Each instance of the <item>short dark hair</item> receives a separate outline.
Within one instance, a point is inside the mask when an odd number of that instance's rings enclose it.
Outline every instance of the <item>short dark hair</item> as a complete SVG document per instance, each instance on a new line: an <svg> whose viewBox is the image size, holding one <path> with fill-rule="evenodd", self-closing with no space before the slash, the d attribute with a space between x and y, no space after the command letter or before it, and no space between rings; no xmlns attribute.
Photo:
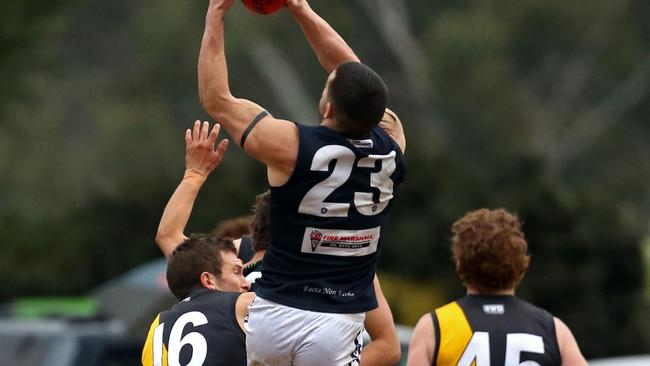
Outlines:
<svg viewBox="0 0 650 366"><path fill-rule="evenodd" d="M201 287L200 277L203 272L208 272L213 274L218 277L221 275L222 259L222 252L232 252L236 254L236 249L232 241L227 239L220 239L208 234L193 234L177 247L173 251L168 261L166 276L169 288L174 295L180 300L186 298L193 289Z"/></svg>
<svg viewBox="0 0 650 366"><path fill-rule="evenodd" d="M463 284L471 286L481 293L489 294L503 290L514 289L520 282L528 267L530 259L527 243L517 217L503 209L490 210L486 209L480 209L468 213L452 225L452 247L453 256L457 263L457 272Z"/></svg>
<svg viewBox="0 0 650 366"><path fill-rule="evenodd" d="M266 250L268 247L271 239L270 224L270 202L271 194L269 190L256 196L256 200L254 206L252 207L253 215L253 219L250 226L253 242L252 246L254 251Z"/></svg>
<svg viewBox="0 0 650 366"><path fill-rule="evenodd" d="M381 77L369 67L357 62L349 62L339 65L336 69L336 74L330 85L329 94L329 100L332 105L334 116L345 134L355 137L363 136L379 123L384 114L387 102L387 88Z"/></svg>
<svg viewBox="0 0 650 366"><path fill-rule="evenodd" d="M225 238L233 240L238 239L245 235L250 235L250 225L252 221L252 215L244 216L236 217L231 219L220 221L216 226L211 232L215 236L221 238Z"/></svg>

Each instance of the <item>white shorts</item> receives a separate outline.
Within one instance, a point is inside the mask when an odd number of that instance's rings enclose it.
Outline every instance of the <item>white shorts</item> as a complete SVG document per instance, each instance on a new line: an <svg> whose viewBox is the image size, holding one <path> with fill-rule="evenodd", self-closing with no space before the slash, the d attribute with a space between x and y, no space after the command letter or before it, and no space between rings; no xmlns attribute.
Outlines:
<svg viewBox="0 0 650 366"><path fill-rule="evenodd" d="M248 319L245 325L247 334L246 342L248 366L355 366L359 364L361 351L363 344L361 334L366 313L344 314L313 312L289 307L266 300L258 296L249 307Z"/></svg>

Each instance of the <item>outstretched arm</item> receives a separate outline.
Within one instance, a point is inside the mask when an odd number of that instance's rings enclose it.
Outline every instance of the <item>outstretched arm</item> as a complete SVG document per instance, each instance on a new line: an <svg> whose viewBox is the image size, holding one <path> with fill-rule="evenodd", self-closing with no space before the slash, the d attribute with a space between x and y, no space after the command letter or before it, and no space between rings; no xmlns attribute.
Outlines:
<svg viewBox="0 0 650 366"><path fill-rule="evenodd" d="M186 168L183 179L168 202L163 213L156 235L156 242L167 259L175 248L187 238L184 234L184 230L189 218L196 198L200 189L210 173L220 164L228 144L228 140L221 140L215 150L215 145L220 128L217 123L209 133L209 123L196 121L192 130L188 129L185 134L186 152Z"/></svg>
<svg viewBox="0 0 650 366"><path fill-rule="evenodd" d="M360 62L354 52L334 29L312 9L306 0L287 0L286 5L293 15L300 26L305 36L311 45L317 56L321 64L328 74L332 72L338 65L347 62Z"/></svg>
<svg viewBox="0 0 650 366"><path fill-rule="evenodd" d="M391 366L399 363L401 352L400 343L395 328L391 311L386 299L383 294L377 276L375 276L373 283L379 307L367 313L364 325L371 339L371 343L363 348L361 359L361 366Z"/></svg>
<svg viewBox="0 0 650 366"><path fill-rule="evenodd" d="M286 5L300 26L305 36L312 47L325 71L329 74L339 65L346 62L360 62L359 58L340 35L323 19L312 9L306 0L287 0ZM395 113L389 109L387 109L380 125L399 145L403 153L405 152L406 141L401 122Z"/></svg>
<svg viewBox="0 0 650 366"><path fill-rule="evenodd" d="M234 0L210 0L206 16L206 23L198 63L198 79L200 100L204 109L224 127L237 144L241 144L242 136L253 120L264 111L262 107L248 100L234 97L229 89L228 74L224 44L224 16L227 9L232 5ZM298 133L296 125L288 121L276 119L270 116L266 116L248 133L243 149L258 160L266 164L269 168L287 176L293 171L298 149Z"/></svg>

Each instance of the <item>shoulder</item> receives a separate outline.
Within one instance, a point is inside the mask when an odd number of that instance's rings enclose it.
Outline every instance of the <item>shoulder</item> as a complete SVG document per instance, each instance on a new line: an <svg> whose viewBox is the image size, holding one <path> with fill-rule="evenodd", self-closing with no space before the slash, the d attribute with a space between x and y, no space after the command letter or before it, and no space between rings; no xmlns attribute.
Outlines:
<svg viewBox="0 0 650 366"><path fill-rule="evenodd" d="M238 297L235 306L235 313L236 319L238 323L242 330L244 329L244 320L248 314L248 308L252 303L256 296L254 292L247 292L245 293L241 293Z"/></svg>
<svg viewBox="0 0 650 366"><path fill-rule="evenodd" d="M425 331L429 330L433 331L434 323L435 312L430 312L422 315L416 324L416 328L420 328L420 330L424 330Z"/></svg>
<svg viewBox="0 0 650 366"><path fill-rule="evenodd" d="M556 336L563 365L572 365L579 366L588 365L584 357L581 352L577 342L574 336L568 326L563 321L556 317L553 317L556 331Z"/></svg>
<svg viewBox="0 0 650 366"><path fill-rule="evenodd" d="M256 294L253 292L248 292L244 293L238 294L239 295L237 299L237 307L241 306L248 307L256 297Z"/></svg>
<svg viewBox="0 0 650 366"><path fill-rule="evenodd" d="M379 151L383 153L388 153L394 151L396 155L396 159L401 162L403 162L399 164L403 164L404 159L403 150L402 146L386 131L378 126L371 131L370 136Z"/></svg>
<svg viewBox="0 0 650 366"><path fill-rule="evenodd" d="M160 324L160 320L161 316L162 313L159 313L153 320L150 326L150 333Z"/></svg>
<svg viewBox="0 0 650 366"><path fill-rule="evenodd" d="M422 315L416 324L413 331L412 337L412 341L418 339L432 339L435 343L435 331L434 326L435 312L430 312Z"/></svg>
<svg viewBox="0 0 650 366"><path fill-rule="evenodd" d="M277 119L271 116L267 116L254 125L256 126L246 134L245 145L241 147L249 154L268 166L287 172L291 171L295 162L299 139L299 134L297 125L289 120Z"/></svg>
<svg viewBox="0 0 650 366"><path fill-rule="evenodd" d="M434 313L426 313L420 317L412 333L409 345L409 350L408 365L421 364L432 364L434 357L437 340L433 320Z"/></svg>
<svg viewBox="0 0 650 366"><path fill-rule="evenodd" d="M560 319L556 317L553 317L553 319L555 327L558 340L563 339L564 339L569 336L573 336L570 330L566 324Z"/></svg>
<svg viewBox="0 0 650 366"><path fill-rule="evenodd" d="M460 303L463 299L459 299L458 301L453 301L446 304L437 308L431 313L433 317L437 318L442 317L452 317L462 315L463 311L462 307Z"/></svg>

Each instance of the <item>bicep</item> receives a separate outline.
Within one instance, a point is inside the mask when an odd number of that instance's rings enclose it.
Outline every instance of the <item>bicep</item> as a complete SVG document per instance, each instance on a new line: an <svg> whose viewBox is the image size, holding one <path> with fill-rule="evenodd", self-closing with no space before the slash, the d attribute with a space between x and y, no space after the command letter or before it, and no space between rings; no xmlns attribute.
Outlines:
<svg viewBox="0 0 650 366"><path fill-rule="evenodd" d="M433 326L433 321L430 314L426 314L421 317L413 331L409 345L408 360L407 366L430 366L433 362L433 357L436 341Z"/></svg>
<svg viewBox="0 0 650 366"><path fill-rule="evenodd" d="M262 107L251 101L244 99L229 96L227 97L222 97L219 103L215 103L215 107L207 111L220 124L238 145L245 130L257 115L264 111Z"/></svg>
<svg viewBox="0 0 650 366"><path fill-rule="evenodd" d="M283 170L292 169L295 162L298 150L298 130L296 125L289 121L274 118L270 115L265 116L258 120L252 129L246 131L261 113L265 111L262 107L251 101L239 98L231 98L225 107L221 110L211 114L226 130L235 141L247 153L268 166ZM246 139L242 147L242 136L246 132Z"/></svg>
<svg viewBox="0 0 650 366"><path fill-rule="evenodd" d="M397 340L397 336L393 321L392 315L388 304L385 302L379 304L379 307L368 312L365 321L365 327L372 340L380 338L393 340Z"/></svg>

